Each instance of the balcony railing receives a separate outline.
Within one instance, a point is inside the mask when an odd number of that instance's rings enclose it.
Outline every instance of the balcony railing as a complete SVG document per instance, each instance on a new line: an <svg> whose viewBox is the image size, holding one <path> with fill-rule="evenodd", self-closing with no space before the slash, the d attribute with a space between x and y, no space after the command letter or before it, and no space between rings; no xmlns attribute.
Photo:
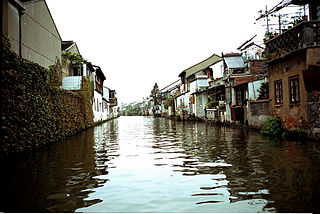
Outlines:
<svg viewBox="0 0 320 214"><path fill-rule="evenodd" d="M291 53L300 49L313 46L320 46L320 20L313 21L302 22L292 28L272 39L266 42L266 53L272 55L272 58L274 58Z"/></svg>

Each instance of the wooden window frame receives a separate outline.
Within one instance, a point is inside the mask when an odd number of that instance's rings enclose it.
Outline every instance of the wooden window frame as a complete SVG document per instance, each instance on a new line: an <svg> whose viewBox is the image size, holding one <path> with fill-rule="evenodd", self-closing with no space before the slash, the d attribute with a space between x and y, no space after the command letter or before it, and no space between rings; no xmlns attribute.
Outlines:
<svg viewBox="0 0 320 214"><path fill-rule="evenodd" d="M279 80L274 81L274 92L275 104L283 104L283 90L282 81L281 79Z"/></svg>
<svg viewBox="0 0 320 214"><path fill-rule="evenodd" d="M289 99L289 103L292 105L293 104L300 104L300 92L299 79L299 75L295 75L297 76L292 76L288 78Z"/></svg>

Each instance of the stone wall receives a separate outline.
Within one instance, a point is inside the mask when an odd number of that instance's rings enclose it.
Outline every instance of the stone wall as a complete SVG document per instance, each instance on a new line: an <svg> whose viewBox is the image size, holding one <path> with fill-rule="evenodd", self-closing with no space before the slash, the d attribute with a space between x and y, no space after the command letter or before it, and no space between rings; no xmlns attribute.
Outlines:
<svg viewBox="0 0 320 214"><path fill-rule="evenodd" d="M249 127L253 128L260 129L262 128L264 124L270 116L269 101L270 100L260 100L258 101L249 101L248 103L248 107L247 118Z"/></svg>
<svg viewBox="0 0 320 214"><path fill-rule="evenodd" d="M308 134L310 134L314 137L320 138L320 95L320 91L318 90L316 91L312 91L307 93L307 104L308 118L310 126L309 131L312 132Z"/></svg>

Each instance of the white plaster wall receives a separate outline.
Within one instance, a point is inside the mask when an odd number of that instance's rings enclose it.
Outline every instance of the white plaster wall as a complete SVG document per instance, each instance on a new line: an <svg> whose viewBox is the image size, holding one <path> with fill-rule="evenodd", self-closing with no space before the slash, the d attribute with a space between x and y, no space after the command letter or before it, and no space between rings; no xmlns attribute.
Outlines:
<svg viewBox="0 0 320 214"><path fill-rule="evenodd" d="M231 104L226 104L226 122L232 122L231 117L231 106L236 104L236 96L234 88L232 88L234 87L230 88L231 94Z"/></svg>
<svg viewBox="0 0 320 214"><path fill-rule="evenodd" d="M223 69L221 68L223 65L223 61L221 61L209 67L213 69L213 76L214 78L218 78L223 77Z"/></svg>
<svg viewBox="0 0 320 214"><path fill-rule="evenodd" d="M195 92L196 90L196 81L194 81L190 83L190 92L191 94Z"/></svg>
<svg viewBox="0 0 320 214"><path fill-rule="evenodd" d="M112 109L112 113L111 117L114 118L118 117L118 113L117 109L118 111L118 106L113 106Z"/></svg>
<svg viewBox="0 0 320 214"><path fill-rule="evenodd" d="M109 103L108 103L104 101L103 100L104 105L103 103L103 109L104 107L102 114L102 120L106 120L109 119Z"/></svg>
<svg viewBox="0 0 320 214"><path fill-rule="evenodd" d="M204 111L206 103L207 103L207 99L208 99L207 93L200 93L202 94L197 94L196 97L196 108L195 115L198 117L204 117L205 115L205 111Z"/></svg>
<svg viewBox="0 0 320 214"><path fill-rule="evenodd" d="M98 122L102 120L103 120L102 103L102 95L96 91L94 89L94 100L95 104L94 102L92 109L93 107L94 121L94 122Z"/></svg>
<svg viewBox="0 0 320 214"><path fill-rule="evenodd" d="M261 86L262 83L266 81L262 80L256 80L258 81L250 82L248 84L248 90L249 96L249 100L256 99L258 98L259 94L259 92L257 91Z"/></svg>

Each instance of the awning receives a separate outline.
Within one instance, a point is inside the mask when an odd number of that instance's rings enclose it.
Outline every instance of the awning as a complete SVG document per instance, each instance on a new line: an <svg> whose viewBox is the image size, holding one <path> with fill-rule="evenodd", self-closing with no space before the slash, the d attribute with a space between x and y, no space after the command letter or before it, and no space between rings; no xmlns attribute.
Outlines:
<svg viewBox="0 0 320 214"><path fill-rule="evenodd" d="M232 56L228 57L224 57L224 59L226 63L228 68L234 69L239 68L243 68L245 67L244 60L243 62L242 56Z"/></svg>
<svg viewBox="0 0 320 214"><path fill-rule="evenodd" d="M235 85L233 86L236 86L250 82L251 82L255 81L259 79L259 77L257 76L249 75L251 76L240 77L236 77L235 80Z"/></svg>

